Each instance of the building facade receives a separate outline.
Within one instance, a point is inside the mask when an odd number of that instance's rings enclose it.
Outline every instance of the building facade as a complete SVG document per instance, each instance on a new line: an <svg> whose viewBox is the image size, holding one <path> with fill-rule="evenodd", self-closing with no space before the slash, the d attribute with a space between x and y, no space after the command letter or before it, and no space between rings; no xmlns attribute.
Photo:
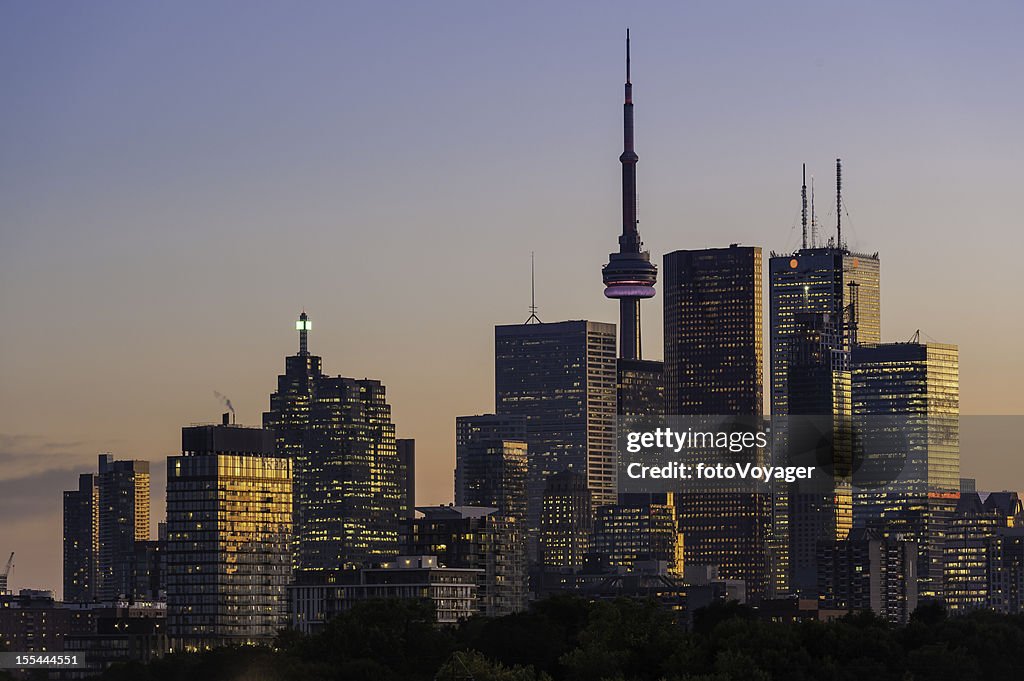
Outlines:
<svg viewBox="0 0 1024 681"><path fill-rule="evenodd" d="M833 246L816 247L812 244L788 254L772 254L769 263L769 317L770 397L773 437L773 451L782 456L788 451L786 421L789 410L788 370L793 341L799 330L797 319L800 314L828 314L834 319L843 319L851 310L855 310L857 341L864 343L877 343L881 341L880 316L880 262L877 254L857 253ZM773 494L770 552L773 566L771 577L772 591L781 595L789 592L789 535L788 516L789 502L786 489L779 488ZM851 339L846 335L843 346L848 350Z"/></svg>
<svg viewBox="0 0 1024 681"><path fill-rule="evenodd" d="M168 632L173 650L195 650L233 644L266 643L287 623L286 587L291 578L292 498L292 461L275 454L273 434L268 430L225 425L187 427L182 429L182 456L167 457L167 543L166 547Z"/></svg>
<svg viewBox="0 0 1024 681"><path fill-rule="evenodd" d="M528 468L528 446L525 440L525 420L519 417L502 417L495 415L457 417L456 425L455 502L457 506L496 507L500 514L519 521L525 530L527 505L526 488Z"/></svg>
<svg viewBox="0 0 1024 681"><path fill-rule="evenodd" d="M263 414L264 427L275 431L275 453L290 460L294 468L294 524L295 528L294 565L300 569L324 569L371 567L391 560L398 552L400 523L409 513L407 468L400 457L385 387L379 380L324 376L320 358L308 352L308 338L311 322L304 312L296 324L300 339L299 354L286 358L286 372L278 377L278 390L271 395L271 410Z"/></svg>
<svg viewBox="0 0 1024 681"><path fill-rule="evenodd" d="M496 412L498 416L516 416L524 418L528 451L527 508L530 559L537 559L536 537L540 527L542 501L547 478L571 467L583 474L595 506L615 503L617 491L616 448L616 342L614 325L586 321L496 326L495 331L495 360Z"/></svg>
<svg viewBox="0 0 1024 681"><path fill-rule="evenodd" d="M591 550L591 540L594 512L592 495L583 475L571 469L567 469L548 478L543 495L539 544L540 554L540 564L543 570L580 569Z"/></svg>
<svg viewBox="0 0 1024 681"><path fill-rule="evenodd" d="M593 529L592 552L606 558L610 566L633 571L639 563L654 561L665 564L668 574L681 575L683 571L683 539L679 529L673 493L658 494L620 494L619 504L597 508Z"/></svg>
<svg viewBox="0 0 1024 681"><path fill-rule="evenodd" d="M878 528L887 533L901 533L919 542L921 552L918 572L922 597L940 597L943 589L943 542L959 496L959 378L957 346L944 344L913 342L861 345L852 350L852 385L854 428L859 435L856 455L861 461L854 500L854 525Z"/></svg>
<svg viewBox="0 0 1024 681"><path fill-rule="evenodd" d="M735 245L725 248L676 251L665 255L663 292L665 347L665 413L671 416L749 417L759 423L763 412L762 270L760 248ZM746 584L748 597L756 599L766 591L766 539L768 515L768 496L741 485L720 490L684 492L675 499L685 546L685 564L718 566L723 579L742 579ZM765 453L757 448L745 451L741 456L755 465L763 461Z"/></svg>
<svg viewBox="0 0 1024 681"><path fill-rule="evenodd" d="M145 596L135 591L135 555L138 544L150 541L150 475L148 462L136 460L115 460L112 454L105 453L98 456L98 473L80 475L78 489L64 492L64 578L65 600L75 602L129 600Z"/></svg>
<svg viewBox="0 0 1024 681"><path fill-rule="evenodd" d="M98 598L98 570L97 566L99 550L99 488L94 474L88 473L79 475L79 486L77 490L65 491L63 495L63 588L64 600L68 602L89 602Z"/></svg>
<svg viewBox="0 0 1024 681"><path fill-rule="evenodd" d="M403 541L403 552L408 555L426 555L435 556L440 567L473 570L477 574L476 607L480 614L493 617L507 615L524 610L526 603L528 574L524 540L520 522L492 507L438 506L417 508L422 515L409 522L407 534Z"/></svg>

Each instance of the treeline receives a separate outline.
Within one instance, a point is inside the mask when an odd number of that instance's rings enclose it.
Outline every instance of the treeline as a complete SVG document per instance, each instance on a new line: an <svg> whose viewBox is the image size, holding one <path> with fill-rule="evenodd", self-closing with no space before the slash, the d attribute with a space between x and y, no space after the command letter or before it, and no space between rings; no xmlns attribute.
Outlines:
<svg viewBox="0 0 1024 681"><path fill-rule="evenodd" d="M652 603L629 600L593 603L577 597L556 597L536 603L529 612L501 618L472 620L455 629L439 629L432 625L432 614L427 604L397 601L367 602L332 621L321 634L309 637L283 632L274 648L230 648L195 654L173 654L147 665L132 663L111 668L101 677L108 681L597 681L719 681L818 680L920 681L1024 678L1024 617L980 613L950 619L938 605L920 608L906 627L894 627L869 613L853 614L834 622L771 623L757 618L749 608L736 604L718 605L696 612L692 631L677 625L673 614Z"/></svg>

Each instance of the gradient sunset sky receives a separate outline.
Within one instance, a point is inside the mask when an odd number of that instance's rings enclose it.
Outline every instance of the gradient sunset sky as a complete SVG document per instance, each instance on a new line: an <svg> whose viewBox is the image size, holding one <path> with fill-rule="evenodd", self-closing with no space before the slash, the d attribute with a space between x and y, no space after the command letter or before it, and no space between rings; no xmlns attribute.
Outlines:
<svg viewBox="0 0 1024 681"><path fill-rule="evenodd" d="M381 379L387 387L399 435L418 439L419 504L451 501L455 416L493 411L493 325L526 320L530 293L530 252L535 250L540 318L615 321L617 306L603 297L600 271L621 227L619 176L624 31L631 26L641 234L658 265L667 251L742 243L785 252L798 245L800 163L816 176L818 213L825 235L834 233L834 158L844 160L844 234L853 250L881 253L883 340L907 340L920 327L923 339L960 344L963 414L1024 414L1024 265L1024 172L1024 4L1017 2L716 2L322 3L316 2L30 3L0 2L0 559L18 551L11 587L60 588L61 491L95 468L97 452L149 460L155 473L153 532L163 511L163 460L180 448L180 426L219 419L216 390L232 398L240 422L257 425L287 356L298 349L293 321L304 306L312 318L311 348L329 373ZM964 450L962 470L984 489L1024 487L1021 445L1012 440ZM646 357L661 358L661 296L643 305Z"/></svg>

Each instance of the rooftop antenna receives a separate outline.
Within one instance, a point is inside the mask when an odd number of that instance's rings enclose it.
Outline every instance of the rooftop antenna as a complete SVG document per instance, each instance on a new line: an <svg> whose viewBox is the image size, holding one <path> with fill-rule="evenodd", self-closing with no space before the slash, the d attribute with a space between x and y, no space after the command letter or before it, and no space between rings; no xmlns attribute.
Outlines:
<svg viewBox="0 0 1024 681"><path fill-rule="evenodd" d="M849 317L849 338L850 348L856 347L858 343L857 337L858 325L859 293L859 284L855 281L850 281L848 285L850 292Z"/></svg>
<svg viewBox="0 0 1024 681"><path fill-rule="evenodd" d="M842 187L842 172L841 159L837 158L836 161L836 203L837 241L837 248L842 249L843 247L841 223L842 205L841 193Z"/></svg>
<svg viewBox="0 0 1024 681"><path fill-rule="evenodd" d="M801 193L802 209L801 213L802 219L802 248L807 250L808 242L808 212L807 195L806 172L806 165L804 162L802 169L802 186Z"/></svg>
<svg viewBox="0 0 1024 681"><path fill-rule="evenodd" d="M296 329L299 333L299 355L304 356L308 356L308 333L311 328L311 322L305 310L303 309L296 324Z"/></svg>
<svg viewBox="0 0 1024 681"><path fill-rule="evenodd" d="M810 201L811 223L811 247L812 249L817 247L817 232L818 224L814 204L814 198L815 194L814 187L814 178L812 174L811 181L811 196Z"/></svg>
<svg viewBox="0 0 1024 681"><path fill-rule="evenodd" d="M535 253L531 250L531 296L530 315L525 323L527 324L534 323L542 323L537 314L537 309L535 295Z"/></svg>

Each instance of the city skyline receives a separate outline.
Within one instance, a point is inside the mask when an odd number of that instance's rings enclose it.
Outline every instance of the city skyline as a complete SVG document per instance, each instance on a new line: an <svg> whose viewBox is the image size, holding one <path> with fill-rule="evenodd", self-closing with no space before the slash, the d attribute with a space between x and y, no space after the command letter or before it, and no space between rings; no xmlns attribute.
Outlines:
<svg viewBox="0 0 1024 681"><path fill-rule="evenodd" d="M8 74L20 103L1 138L13 153L0 167L5 204L0 309L9 321L0 332L3 415L0 419L0 486L9 523L0 533L0 549L19 552L11 586L59 587L60 495L102 450L153 464L153 516L162 517L164 481L156 479L184 424L215 420L221 409L212 391L230 395L244 423L259 424L283 356L293 348L292 321L303 305L317 324L311 341L328 374L378 378L388 386L398 436L418 439L419 505L450 502L456 415L493 412L492 327L527 318L530 250L536 249L540 319L614 321L616 311L600 293L597 272L617 231L622 26L631 24L637 100L641 228L654 260L678 248L725 247L732 241L785 253L799 240L799 164L807 161L828 207L835 155L847 162L844 191L852 219L843 228L851 247L879 253L884 262L883 341L907 340L915 330L960 346L964 414L1022 414L1024 367L1012 352L1022 331L1013 225L1014 160L1023 156L1012 125L1022 96L996 87L1022 47L990 40L991 52L1007 51L1005 62L985 62L971 45L941 43L950 53L896 51L896 36L881 30L881 61L858 71L854 32L842 32L835 50L812 38L793 75L771 80L785 94L801 79L823 86L842 74L840 104L813 104L821 118L839 114L838 123L807 130L780 115L795 106L769 97L760 131L738 130L733 106L752 106L771 93L738 76L752 63L716 57L706 39L683 49L650 17L592 18L573 34L568 17L556 12L549 25L484 48L496 29L485 21L467 47L457 45L455 28L445 28L423 66L379 46L366 70L345 72L376 100L349 119L347 98L329 98L305 80L284 96L324 105L338 120L314 117L321 135L292 137L311 114L280 107L252 116L229 99L258 104L256 79L219 98L212 119L180 110L161 113L169 92L147 86L122 92L116 86L133 83L133 67L112 68L121 48L144 54L145 46L107 26L114 47L43 23L46 9L9 9L11 30L23 29L56 49L26 71L33 78L62 75L55 90L68 98L66 115L22 74ZM213 97L196 64L160 62L159 75L180 78L176 92ZM902 107L889 125L856 120L858 94L877 104L892 95ZM956 84L944 100L923 85L909 88L927 56ZM438 109L407 127L379 114L426 95ZM963 471L988 488L1002 481L1024 485L1022 471L974 469L966 440ZM645 314L646 358L661 357L658 297ZM326 64L345 63L353 48L332 43L325 32L312 31ZM453 169L449 184L427 178L422 168L439 154ZM932 39L913 42L933 49L955 27L947 9ZM266 26L250 19L234 46L244 52ZM144 36L161 39L158 18L138 12ZM503 88L495 89L483 74L495 62L505 63ZM769 47L787 32L771 23L756 44ZM990 64L983 72L958 72L957 56ZM937 138L963 154L956 159L925 147ZM783 73L781 48L757 72ZM732 76L751 89L741 97L721 85ZM976 222L993 226L992 244L976 239ZM459 121L460 147L437 125ZM527 63L510 72L511 55L533 48ZM914 114L928 110L939 118L911 130ZM118 127L135 115L155 118L123 133ZM97 95L80 93L74 76L100 87ZM244 64L221 58L227 73L247 74ZM412 28L402 23L386 43L394 47ZM433 99L437 76L454 101ZM555 50L569 36L582 56ZM992 109L966 103L980 89ZM464 59L476 49L489 57L470 67ZM354 141L344 131L357 121L365 136ZM280 88L288 72L277 64L271 79ZM168 145L146 146L166 126ZM259 174L241 170L260 159L269 167ZM703 8L712 26L726 21L719 12ZM216 36L218 16L196 39ZM251 145L260 130L278 142ZM23 36L9 49L30 55ZM196 147L199 140L221 142L209 152ZM186 179L194 163L204 168L194 182ZM955 270L970 272L966 294ZM438 399L436 385L459 386ZM828 213L821 211L823 232L832 233ZM245 133L229 134L237 116ZM111 107L128 108L107 122ZM367 161L356 174L347 163ZM29 120L39 107L50 116ZM175 151L172 140L193 144Z"/></svg>

